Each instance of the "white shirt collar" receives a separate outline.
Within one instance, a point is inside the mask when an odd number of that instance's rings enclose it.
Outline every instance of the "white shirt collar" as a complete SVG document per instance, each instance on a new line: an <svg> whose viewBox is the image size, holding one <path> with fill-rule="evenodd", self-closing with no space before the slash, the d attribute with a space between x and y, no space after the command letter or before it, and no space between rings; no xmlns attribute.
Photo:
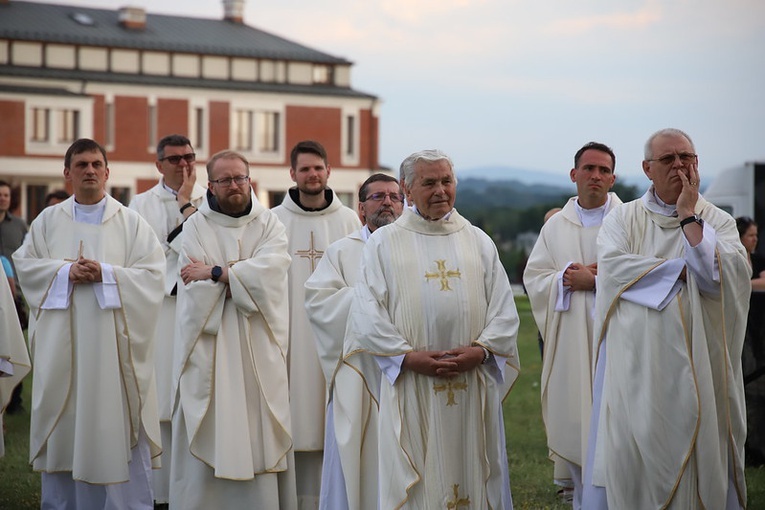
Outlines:
<svg viewBox="0 0 765 510"><path fill-rule="evenodd" d="M642 197L643 202L646 208L650 211L663 216L672 217L677 217L676 205L666 204L656 195L654 186L652 184L651 186Z"/></svg>

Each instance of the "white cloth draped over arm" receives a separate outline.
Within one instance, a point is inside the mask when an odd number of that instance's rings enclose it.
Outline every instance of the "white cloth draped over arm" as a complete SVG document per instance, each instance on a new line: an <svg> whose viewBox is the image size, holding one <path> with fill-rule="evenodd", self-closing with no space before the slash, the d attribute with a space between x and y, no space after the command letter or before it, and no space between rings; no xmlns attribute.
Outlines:
<svg viewBox="0 0 765 510"><path fill-rule="evenodd" d="M703 240L695 247L690 246L685 236L685 253L684 258L671 259L660 265L651 271L643 278L620 295L622 299L657 310L663 310L682 288L684 283L677 279L685 266L695 274L700 291L710 294L719 294L719 269L714 252L717 240L715 230L705 222Z"/></svg>

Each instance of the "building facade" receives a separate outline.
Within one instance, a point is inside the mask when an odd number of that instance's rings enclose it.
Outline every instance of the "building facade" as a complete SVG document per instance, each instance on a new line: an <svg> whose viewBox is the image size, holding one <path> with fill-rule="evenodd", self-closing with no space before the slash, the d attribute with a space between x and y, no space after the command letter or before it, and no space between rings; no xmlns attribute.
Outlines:
<svg viewBox="0 0 765 510"><path fill-rule="evenodd" d="M31 221L41 209L44 196L51 190L64 187L62 158L66 148L78 137L94 138L106 147L110 166L109 192L123 202L156 184L159 175L154 165L156 143L163 135L175 133L188 135L196 151L200 183L206 181L204 163L215 152L230 148L241 152L250 160L252 181L259 199L267 206L276 206L292 183L289 177L289 150L302 139L316 139L326 146L333 171L330 183L343 201L352 206L357 189L370 173L378 170L378 97L351 88L352 63L244 24L242 1L223 1L224 13L220 20L153 14L131 7L115 10L0 0L0 179L11 182L20 197L17 213Z"/></svg>

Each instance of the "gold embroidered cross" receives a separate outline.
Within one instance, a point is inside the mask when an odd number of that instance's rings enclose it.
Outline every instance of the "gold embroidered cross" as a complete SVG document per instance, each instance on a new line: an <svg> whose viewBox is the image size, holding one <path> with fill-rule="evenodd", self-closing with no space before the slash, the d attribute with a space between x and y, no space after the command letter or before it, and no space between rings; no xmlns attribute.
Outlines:
<svg viewBox="0 0 765 510"><path fill-rule="evenodd" d="M453 484L453 491L454 499L447 502L447 510L456 510L460 508L467 508L470 504L470 500L469 496L461 498L459 497L458 484Z"/></svg>
<svg viewBox="0 0 765 510"><path fill-rule="evenodd" d="M433 383L433 387L435 394L443 391L447 391L447 406L452 406L457 404L455 397L455 390L466 390L467 386L466 382L462 381L455 381L449 380L446 382L441 384Z"/></svg>
<svg viewBox="0 0 765 510"><path fill-rule="evenodd" d="M426 272L425 276L428 280L436 278L440 279L441 286L440 291L447 291L452 290L449 284L448 278L460 278L461 274L459 270L446 270L446 260L435 260L439 272L431 273Z"/></svg>
<svg viewBox="0 0 765 510"><path fill-rule="evenodd" d="M310 248L307 250L298 250L294 253L302 258L306 258L310 259L311 267L311 272L315 271L316 260L322 258L324 251L318 250L314 247L314 234L311 230L310 237Z"/></svg>

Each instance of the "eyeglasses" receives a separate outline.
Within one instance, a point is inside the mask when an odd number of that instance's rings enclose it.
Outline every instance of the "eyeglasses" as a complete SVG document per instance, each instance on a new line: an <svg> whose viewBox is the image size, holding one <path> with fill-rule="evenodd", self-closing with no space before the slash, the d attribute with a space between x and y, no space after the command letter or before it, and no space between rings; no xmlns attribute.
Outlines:
<svg viewBox="0 0 765 510"><path fill-rule="evenodd" d="M693 162L697 158L697 154L689 153L680 153L678 154L669 154L653 159L648 159L648 162L657 161L666 166L670 165L674 163L676 158L680 159L681 164L686 165Z"/></svg>
<svg viewBox="0 0 765 510"><path fill-rule="evenodd" d="M159 161L167 161L174 165L178 165L181 161L181 159L185 160L186 162L191 163L195 161L195 153L188 153L183 155L173 155L164 157L159 159Z"/></svg>
<svg viewBox="0 0 765 510"><path fill-rule="evenodd" d="M237 175L239 176L223 178L215 180L211 180L208 182L219 184L223 186L230 186L232 183L236 183L238 185L242 185L250 180L250 176L246 175Z"/></svg>
<svg viewBox="0 0 765 510"><path fill-rule="evenodd" d="M365 201L372 201L379 202L384 201L387 196L392 202L396 203L403 202L404 198L404 195L399 193L389 193L377 192L379 193L374 193L366 197Z"/></svg>

